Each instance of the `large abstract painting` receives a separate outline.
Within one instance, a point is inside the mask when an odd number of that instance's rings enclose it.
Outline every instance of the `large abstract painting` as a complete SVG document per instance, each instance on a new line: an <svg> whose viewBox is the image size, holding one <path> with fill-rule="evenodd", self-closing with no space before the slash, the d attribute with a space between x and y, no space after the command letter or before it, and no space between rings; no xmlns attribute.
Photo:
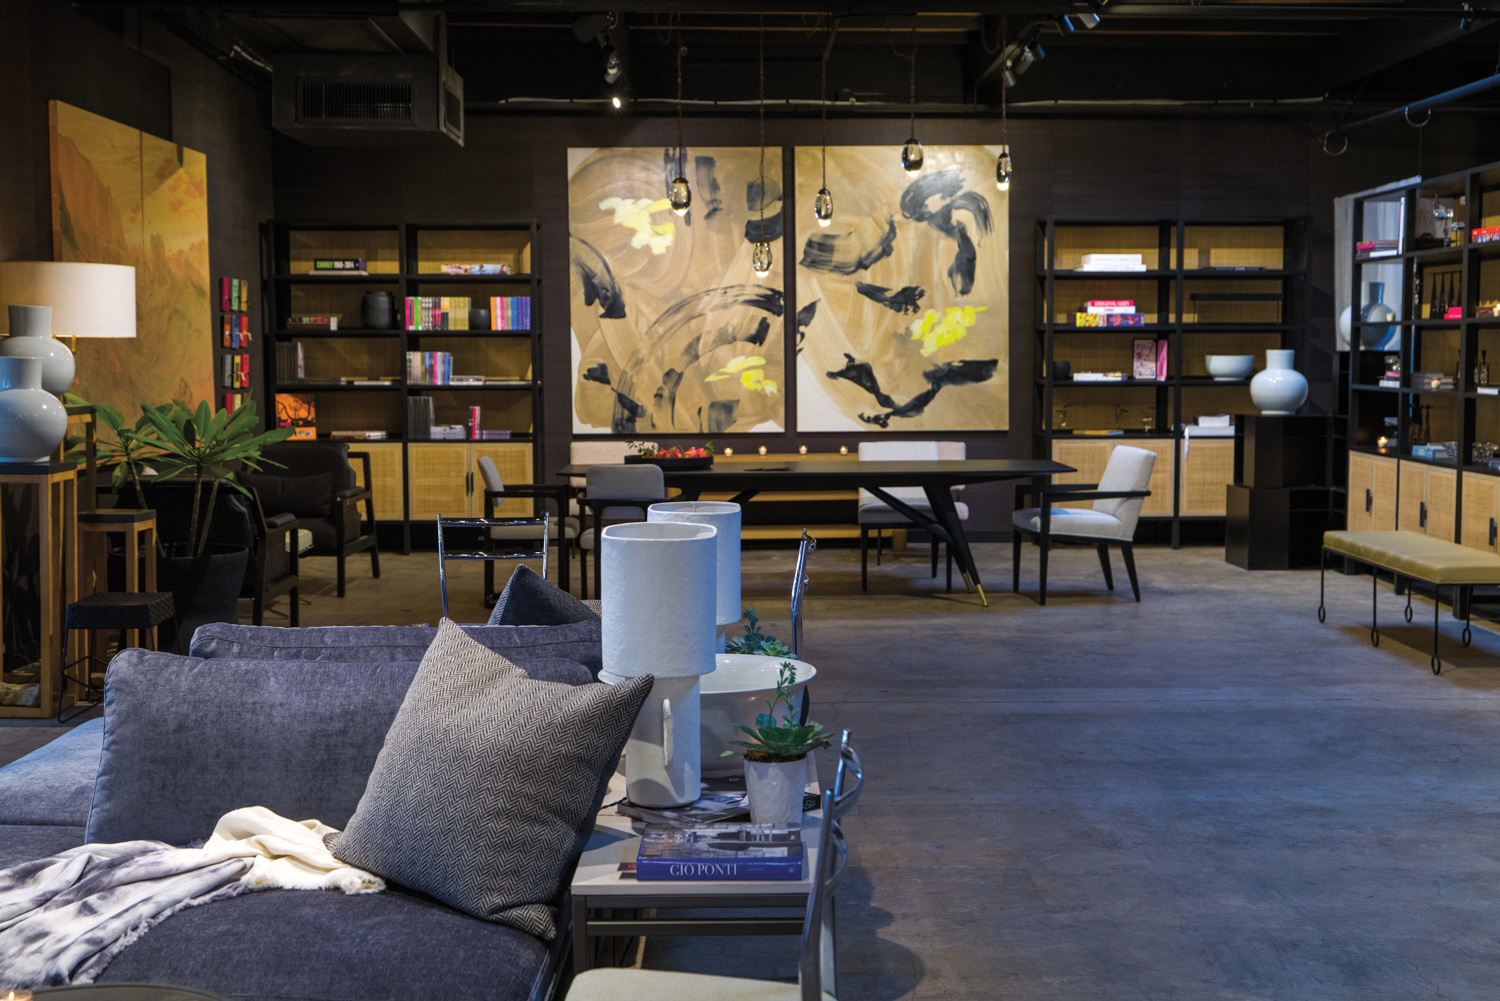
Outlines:
<svg viewBox="0 0 1500 1001"><path fill-rule="evenodd" d="M797 261L797 422L800 431L949 431L1006 429L1008 425L1008 196L994 185L997 146L928 146L923 170L913 178L901 168L899 147L829 147L826 178L836 206L831 226L818 228L810 208L823 181L819 147L796 149Z"/></svg>
<svg viewBox="0 0 1500 1001"><path fill-rule="evenodd" d="M130 265L136 267L136 339L130 340L97 339L79 342L74 392L93 402L113 405L133 423L141 402L164 403L175 397L193 404L213 395L206 155L58 101L50 102L51 183L54 260Z"/></svg>
<svg viewBox="0 0 1500 1001"><path fill-rule="evenodd" d="M764 191L760 183L761 152L758 148L691 148L685 161L693 195L691 210L681 217L671 211L665 193L678 168L676 150L659 148L570 149L568 168L575 433L715 435L725 432L784 431L784 319L781 150L764 150ZM776 254L770 274L756 277L751 264L752 248L763 232Z"/></svg>

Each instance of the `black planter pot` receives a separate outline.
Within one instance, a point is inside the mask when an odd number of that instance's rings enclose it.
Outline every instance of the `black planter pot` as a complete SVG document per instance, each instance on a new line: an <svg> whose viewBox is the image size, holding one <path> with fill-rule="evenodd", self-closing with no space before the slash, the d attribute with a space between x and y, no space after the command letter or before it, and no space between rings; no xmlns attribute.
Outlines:
<svg viewBox="0 0 1500 1001"><path fill-rule="evenodd" d="M157 590L172 592L176 614L173 624L161 627L161 649L186 655L194 632L199 626L213 622L238 623L237 602L242 588L250 551L244 547L210 544L202 555L192 556L185 544L168 544L157 562Z"/></svg>

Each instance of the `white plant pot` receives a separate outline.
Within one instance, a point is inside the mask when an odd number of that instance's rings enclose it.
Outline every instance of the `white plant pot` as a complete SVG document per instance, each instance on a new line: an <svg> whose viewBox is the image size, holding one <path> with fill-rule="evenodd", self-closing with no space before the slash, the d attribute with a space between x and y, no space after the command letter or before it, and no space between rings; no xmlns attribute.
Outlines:
<svg viewBox="0 0 1500 1001"><path fill-rule="evenodd" d="M42 361L41 388L55 396L60 396L69 389L74 379L75 363L73 354L65 345L53 338L51 331L52 306L9 305L8 310L9 335L0 341L0 357L35 357Z"/></svg>
<svg viewBox="0 0 1500 1001"><path fill-rule="evenodd" d="M773 698L781 663L789 658L736 654L718 654L715 672L701 676L701 739L702 773L707 776L737 775L742 771L739 757L719 757L724 750L740 750L730 742L749 739L745 733L734 728L735 723L753 726L757 715L766 712L767 702ZM792 687L793 719L800 719L806 683L817 675L816 668L804 662L791 660L797 672L796 681ZM777 718L786 712L778 705Z"/></svg>
<svg viewBox="0 0 1500 1001"><path fill-rule="evenodd" d="M801 823L803 797L807 779L807 758L783 763L767 763L744 760L744 767L752 823Z"/></svg>
<svg viewBox="0 0 1500 1001"><path fill-rule="evenodd" d="M1267 367L1252 378L1250 388L1252 399L1263 413L1271 415L1288 415L1293 413L1305 402L1308 392L1307 378L1292 368L1295 352L1288 349L1273 349L1266 352Z"/></svg>
<svg viewBox="0 0 1500 1001"><path fill-rule="evenodd" d="M67 413L56 397L41 388L43 362L39 357L0 357L0 462L47 463L50 455L65 438L67 427Z"/></svg>

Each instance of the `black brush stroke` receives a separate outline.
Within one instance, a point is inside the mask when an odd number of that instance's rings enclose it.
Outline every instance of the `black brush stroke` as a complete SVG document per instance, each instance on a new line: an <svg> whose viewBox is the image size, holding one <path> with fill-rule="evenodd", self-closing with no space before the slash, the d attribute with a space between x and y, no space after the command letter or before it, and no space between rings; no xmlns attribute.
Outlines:
<svg viewBox="0 0 1500 1001"><path fill-rule="evenodd" d="M783 214L779 211L772 216L768 216L763 220L755 218L746 221L744 229L745 240L751 243L762 242L772 242L780 240L783 234Z"/></svg>
<svg viewBox="0 0 1500 1001"><path fill-rule="evenodd" d="M973 289L977 260L977 249L964 222L954 219L954 212L967 212L973 217L982 237L993 230L993 220L988 202L976 192L964 190L962 176L957 167L920 177L907 186L900 199L900 209L905 218L927 224L955 241L958 247L946 274L956 294L968 295ZM946 200L938 209L928 209L928 202L935 197Z"/></svg>
<svg viewBox="0 0 1500 1001"><path fill-rule="evenodd" d="M795 318L797 330L797 352L800 354L808 327L815 317L820 300L815 300L798 310Z"/></svg>
<svg viewBox="0 0 1500 1001"><path fill-rule="evenodd" d="M762 317L755 331L743 339L748 343L758 347L764 345L768 338L770 330L770 324L769 319Z"/></svg>
<svg viewBox="0 0 1500 1001"><path fill-rule="evenodd" d="M645 412L645 408L626 393L612 385L607 363L601 362L585 370L582 377L586 381L593 381L610 388L616 397L612 413L611 428L614 433L630 433L636 431L635 422Z"/></svg>
<svg viewBox="0 0 1500 1001"><path fill-rule="evenodd" d="M893 293L889 288L863 282L856 282L856 292L899 314L916 313L922 309L918 302L926 295L926 290L918 286L905 286Z"/></svg>
<svg viewBox="0 0 1500 1001"><path fill-rule="evenodd" d="M858 247L858 232L833 234L821 233L811 235L805 243L801 265L814 270L843 275L851 275L869 268L892 254L897 234L894 218L888 216L886 231L873 247L861 249L846 258L847 247Z"/></svg>
<svg viewBox="0 0 1500 1001"><path fill-rule="evenodd" d="M592 306L597 302L601 308L600 318L623 319L627 315L624 295L605 256L586 241L570 233L570 262L577 271L583 287L585 305Z"/></svg>
<svg viewBox="0 0 1500 1001"><path fill-rule="evenodd" d="M887 412L880 414L858 414L860 421L887 429L892 418L907 418L921 415L944 387L982 383L992 379L998 367L998 359L978 360L965 360L949 362L924 372L923 376L930 387L904 404L899 404L881 389L879 381L868 362L856 361L851 354L845 353L847 365L839 371L825 373L831 379L844 379L868 391Z"/></svg>
<svg viewBox="0 0 1500 1001"><path fill-rule="evenodd" d="M736 399L710 400L709 407L709 417L707 426L701 429L703 433L717 434L726 432L733 424L740 401Z"/></svg>
<svg viewBox="0 0 1500 1001"><path fill-rule="evenodd" d="M702 218L706 221L723 211L723 205L721 188L716 175L716 161L713 156L695 156L694 167L696 182L694 189L694 199L699 202L703 210Z"/></svg>

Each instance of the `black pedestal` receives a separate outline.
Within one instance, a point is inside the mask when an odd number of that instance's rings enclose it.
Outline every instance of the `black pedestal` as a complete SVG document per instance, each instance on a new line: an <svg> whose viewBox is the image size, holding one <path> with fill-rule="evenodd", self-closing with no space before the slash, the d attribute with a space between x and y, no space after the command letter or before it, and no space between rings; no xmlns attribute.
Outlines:
<svg viewBox="0 0 1500 1001"><path fill-rule="evenodd" d="M1322 533L1330 527L1331 463L1329 454L1332 427L1331 418L1324 416L1236 415L1234 481L1227 489L1225 560L1248 570L1272 570L1319 566Z"/></svg>

